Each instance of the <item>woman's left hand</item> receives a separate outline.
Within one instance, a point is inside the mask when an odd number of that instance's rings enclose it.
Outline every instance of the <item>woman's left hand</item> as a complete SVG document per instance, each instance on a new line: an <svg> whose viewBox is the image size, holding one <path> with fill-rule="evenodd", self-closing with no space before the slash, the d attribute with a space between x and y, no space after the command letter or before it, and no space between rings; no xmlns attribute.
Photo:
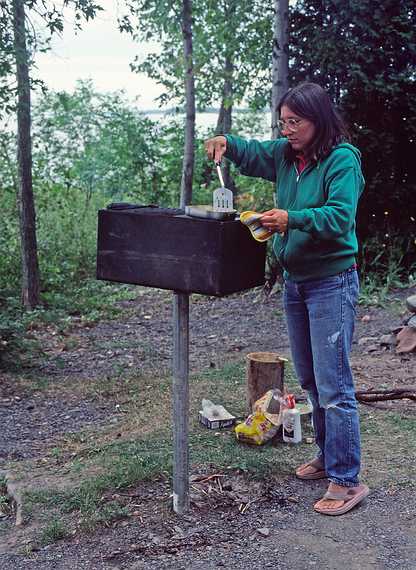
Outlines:
<svg viewBox="0 0 416 570"><path fill-rule="evenodd" d="M264 212L262 216L259 220L263 226L270 230L274 232L280 233L284 233L287 231L288 223L288 213L286 210L276 209L271 209L271 210Z"/></svg>

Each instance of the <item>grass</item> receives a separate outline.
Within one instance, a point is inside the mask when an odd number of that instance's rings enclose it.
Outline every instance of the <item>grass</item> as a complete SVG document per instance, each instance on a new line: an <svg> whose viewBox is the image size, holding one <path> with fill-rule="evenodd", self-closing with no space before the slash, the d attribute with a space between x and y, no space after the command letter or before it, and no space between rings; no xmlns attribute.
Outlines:
<svg viewBox="0 0 416 570"><path fill-rule="evenodd" d="M126 285L108 283L91 279L82 279L79 285L68 284L64 290L47 292L43 293L42 298L43 307L30 311L23 310L18 299L11 297L0 297L0 367L12 370L21 369L28 366L33 357L40 357L42 353L42 343L38 333L44 331L58 335L67 334L73 326L89 326L103 319L114 319L122 312L126 315L126 308L121 308L118 303L124 300L129 300L137 296L136 288ZM75 348L77 341L67 337L62 339L67 349Z"/></svg>
<svg viewBox="0 0 416 570"><path fill-rule="evenodd" d="M40 506L57 518L47 525L42 533L42 541L62 538L57 519L76 514L80 529L90 531L102 524L107 525L129 515L129 507L114 499L122 489L133 489L142 482L171 477L172 463L172 443L169 426L165 425L162 429L144 437L126 441L105 443L100 447L95 446L90 450L86 449L88 457L100 474L92 477L80 472L79 477L80 483L73 488L59 491L52 489L28 493L25 500L38 510ZM207 430L198 424L192 412L189 438L191 471L197 473L220 471L231 474L244 472L246 477L263 480L272 477L278 481L290 476L297 465L312 455L313 450L306 442L293 447L279 442L259 447L238 444L231 430L216 432ZM416 453L416 419L395 412L366 410L361 410L362 422L363 464L363 479L372 487L384 485L390 489L415 488L415 483L412 478ZM241 363L227 367L228 379L233 378Z"/></svg>
<svg viewBox="0 0 416 570"><path fill-rule="evenodd" d="M26 511L44 524L39 540L44 544L65 538L69 532L90 531L100 525L107 525L131 515L132 506L119 497L147 482L171 480L172 473L171 399L169 390L170 378L155 375L147 377L131 374L122 385L118 379L112 379L109 385L101 386L98 381L87 388L97 396L101 387L107 399L129 396L119 423L109 425L101 431L87 431L69 435L51 449L48 461L48 474L56 472L60 485L26 493L24 500ZM264 446L249 446L237 443L233 430L215 431L208 430L199 424L197 417L202 397L224 405L237 416L246 417L245 395L246 385L244 360L226 363L221 369L211 369L190 377L190 431L189 435L190 467L192 473L209 473L221 471L232 476L237 472L255 480L273 479L277 483L292 475L296 466L313 455L314 448L305 442L292 446L275 441ZM363 478L371 487L384 486L390 489L416 488L413 478L416 450L416 419L410 414L373 409L361 406L361 425L363 449ZM299 393L292 366L288 362L285 372L285 383L288 390Z"/></svg>
<svg viewBox="0 0 416 570"><path fill-rule="evenodd" d="M128 508L109 498L113 492L130 487L141 481L151 480L166 472L166 476L171 471L171 450L163 447L158 439L156 442L147 442L139 444L132 442L126 442L120 445L114 444L105 446L97 453L95 459L96 467L103 472L99 475L94 477L83 477L80 472L81 483L74 488L62 490L50 489L26 492L24 499L26 514L31 515L41 507L61 517L71 513L76 513L79 526L85 530L91 530L100 524L108 525L113 521L128 516ZM54 521L53 526L50 522L41 534L48 537L50 542L55 533L58 541L61 537Z"/></svg>
<svg viewBox="0 0 416 570"><path fill-rule="evenodd" d="M381 410L369 410L363 406L361 410L361 433L363 449L363 461L364 465L363 476L374 485L386 485L394 488L405 487L416 488L416 482L414 476L416 469L416 417L395 411Z"/></svg>
<svg viewBox="0 0 416 570"><path fill-rule="evenodd" d="M28 492L25 496L26 513L33 515L40 510L61 517L76 514L82 528L90 530L99 524L108 524L128 514L126 506L111 499L114 492L133 487L144 481L153 481L159 478L170 479L172 472L172 454L170 378L153 376L145 378L132 374L122 384L116 379L109 380L105 385L97 384L88 388L96 395L99 389L106 398L132 396L122 425L111 425L102 432L84 432L70 435L58 446L51 448L50 463L62 477L62 473L68 472L68 486L63 489L52 488ZM255 448L239 445L236 441L232 430L222 431L220 435L201 426L197 418L203 396L222 403L238 416L245 417L245 360L225 364L222 369L211 369L190 378L191 391L189 444L191 469L198 472L219 469L227 472L242 471L251 477L262 478L272 473L287 476L299 459L299 453L306 457L310 448L305 444L299 448L284 446L284 456L280 451L284 445ZM293 372L289 365L286 374L286 384L291 387L294 383ZM45 531L49 541L54 535L55 521L53 525ZM121 439L117 437L116 432L123 434Z"/></svg>
<svg viewBox="0 0 416 570"><path fill-rule="evenodd" d="M63 521L54 517L42 530L39 537L39 541L40 545L45 546L53 543L68 537L69 533Z"/></svg>
<svg viewBox="0 0 416 570"><path fill-rule="evenodd" d="M12 505L7 490L7 483L5 477L0 476L0 517L10 515L12 511Z"/></svg>
<svg viewBox="0 0 416 570"><path fill-rule="evenodd" d="M118 424L109 424L99 431L89 430L68 435L51 449L47 467L39 467L45 471L55 469L60 478L59 488L52 485L42 491L31 491L26 494L25 501L27 512L45 523L40 536L41 543L46 544L63 538L78 528L91 530L98 525L107 525L129 515L129 507L113 497L119 490L136 488L141 482L170 478L172 470L171 399L171 377L160 369L147 376L121 366L105 376L79 385L66 385L59 389L73 393L76 389L80 396L123 404ZM190 377L190 462L192 472L209 472L221 470L231 475L238 470L250 478L263 479L273 476L278 481L291 475L297 465L313 455L314 449L305 443L295 446L277 443L254 447L238 444L231 429L217 433L203 428L198 422L197 416L203 397L222 404L239 418L246 417L246 364L244 359L226 363L220 368L211 368ZM416 456L416 427L414 418L404 413L372 410L362 406L363 477L370 485L390 485L395 488L416 486L411 480L412 458ZM71 326L71 320L54 321L53 313L32 312L25 323L31 323L29 328L36 330L38 319L62 331ZM72 315L87 325L102 299L97 288L97 297L89 304L91 310ZM299 394L299 389L291 363L285 365L285 383L287 390ZM113 305L116 299L128 298L131 293L128 288L115 291L115 298L111 297L112 286L100 284L109 297L109 305ZM53 389L47 378L31 378L29 373L26 381L47 392ZM117 339L112 343L103 342L99 347L104 350L130 347L132 341ZM370 290L364 288L364 301ZM144 343L143 351L151 350Z"/></svg>

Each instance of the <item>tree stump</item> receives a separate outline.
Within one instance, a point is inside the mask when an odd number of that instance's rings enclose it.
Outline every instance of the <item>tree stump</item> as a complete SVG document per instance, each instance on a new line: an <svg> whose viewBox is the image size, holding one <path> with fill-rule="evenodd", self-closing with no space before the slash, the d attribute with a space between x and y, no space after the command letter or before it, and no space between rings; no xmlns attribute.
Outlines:
<svg viewBox="0 0 416 570"><path fill-rule="evenodd" d="M274 353L270 352L254 352L247 355L247 403L250 414L252 412L253 404L269 390L277 388L283 392L284 382L284 364L288 360Z"/></svg>

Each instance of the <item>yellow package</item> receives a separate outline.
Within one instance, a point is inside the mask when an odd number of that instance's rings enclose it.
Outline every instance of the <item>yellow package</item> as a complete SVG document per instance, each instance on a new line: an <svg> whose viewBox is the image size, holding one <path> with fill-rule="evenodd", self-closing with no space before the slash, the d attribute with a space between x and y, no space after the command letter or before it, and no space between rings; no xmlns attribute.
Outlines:
<svg viewBox="0 0 416 570"><path fill-rule="evenodd" d="M268 420L262 411L256 411L247 417L245 421L237 425L235 429L236 436L238 440L249 444L262 445L271 439L277 433L278 427L272 423L269 419Z"/></svg>

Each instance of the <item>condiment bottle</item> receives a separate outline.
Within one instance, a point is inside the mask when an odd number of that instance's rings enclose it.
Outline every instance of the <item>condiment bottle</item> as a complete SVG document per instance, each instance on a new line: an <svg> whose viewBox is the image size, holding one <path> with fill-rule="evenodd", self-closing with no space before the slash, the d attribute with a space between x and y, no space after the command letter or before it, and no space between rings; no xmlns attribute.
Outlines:
<svg viewBox="0 0 416 570"><path fill-rule="evenodd" d="M296 406L294 396L290 394L286 397L287 409L283 413L283 441L287 443L298 443L302 441L301 422L300 413Z"/></svg>

